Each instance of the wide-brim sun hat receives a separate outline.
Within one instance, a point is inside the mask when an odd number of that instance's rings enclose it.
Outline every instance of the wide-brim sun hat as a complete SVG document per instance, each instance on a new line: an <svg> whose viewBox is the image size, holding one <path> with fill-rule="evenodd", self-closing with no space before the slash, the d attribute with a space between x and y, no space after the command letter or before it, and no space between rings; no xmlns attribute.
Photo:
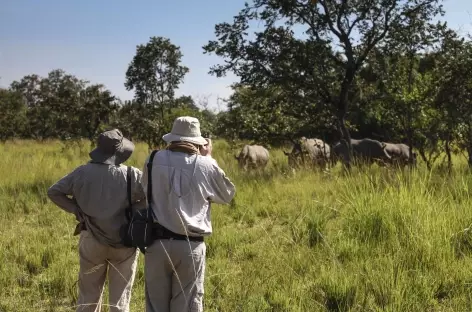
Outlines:
<svg viewBox="0 0 472 312"><path fill-rule="evenodd" d="M193 117L187 116L175 118L172 129L170 133L166 134L161 138L168 143L180 141L192 143L198 145L205 145L208 143L206 139L202 137L200 129L200 124L198 119Z"/></svg>
<svg viewBox="0 0 472 312"><path fill-rule="evenodd" d="M124 137L121 132L117 129L112 129L114 130L107 131L100 134L97 140L97 147L88 154L94 163L100 163L112 165L119 165L129 159L133 152L135 148L134 143Z"/></svg>

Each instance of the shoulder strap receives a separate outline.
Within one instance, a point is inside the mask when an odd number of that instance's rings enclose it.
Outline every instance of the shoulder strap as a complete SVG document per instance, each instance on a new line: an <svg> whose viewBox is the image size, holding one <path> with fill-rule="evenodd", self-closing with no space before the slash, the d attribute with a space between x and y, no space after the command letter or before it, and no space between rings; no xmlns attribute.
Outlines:
<svg viewBox="0 0 472 312"><path fill-rule="evenodd" d="M157 150L153 150L151 154L150 155L149 160L147 166L148 173L147 176L147 190L148 210L148 216L149 218L149 213L150 211L152 215L153 214L151 206L152 200L152 169L153 161L154 157L157 152Z"/></svg>
<svg viewBox="0 0 472 312"><path fill-rule="evenodd" d="M132 204L132 195L131 191L132 183L131 170L132 170L131 166L128 166L127 169L127 191L128 203L131 208Z"/></svg>
<svg viewBox="0 0 472 312"><path fill-rule="evenodd" d="M127 166L127 192L128 206L125 213L128 220L129 221L131 220L132 214L132 199L131 186L132 181L131 172L132 169L131 166Z"/></svg>

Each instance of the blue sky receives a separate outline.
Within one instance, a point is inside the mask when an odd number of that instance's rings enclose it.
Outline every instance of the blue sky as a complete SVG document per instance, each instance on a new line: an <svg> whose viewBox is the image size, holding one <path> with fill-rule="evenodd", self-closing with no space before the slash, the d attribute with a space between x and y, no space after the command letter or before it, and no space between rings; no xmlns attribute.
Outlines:
<svg viewBox="0 0 472 312"><path fill-rule="evenodd" d="M203 54L202 46L214 37L214 24L224 21L231 21L233 16L243 7L244 0L175 0L171 1L157 0L141 0L133 2L128 0L84 0L76 1L54 0L0 0L0 87L6 87L13 81L33 73L45 76L50 70L59 68L93 83L102 83L116 95L124 100L133 98L133 93L126 91L124 84L126 70L135 53L136 45L146 43L151 36L161 36L170 38L173 43L180 46L184 55L182 63L191 69L177 93L191 95L198 99L208 97L212 107L216 108L217 97L227 97L231 92L229 85L237 79L233 76L219 79L207 74L210 66L220 61L217 57ZM444 5L446 12L445 18L453 29L461 29L461 33L472 32L472 0L445 0Z"/></svg>

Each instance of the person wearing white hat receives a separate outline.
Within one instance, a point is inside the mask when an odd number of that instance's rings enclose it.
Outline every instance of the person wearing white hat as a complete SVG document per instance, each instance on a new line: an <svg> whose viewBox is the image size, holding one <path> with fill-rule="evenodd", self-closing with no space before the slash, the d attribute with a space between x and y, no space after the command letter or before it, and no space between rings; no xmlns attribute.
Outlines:
<svg viewBox="0 0 472 312"><path fill-rule="evenodd" d="M136 209L145 202L145 194L141 184L141 177L142 173L139 169L122 165L131 155L135 147L133 143L125 138L117 128L100 134L97 141L97 146L89 155L92 161L80 166L51 186L48 190L48 195L52 202L64 210L75 215L79 223L76 229L75 235L80 234L79 247L80 268L78 284L79 292L77 306L77 311L84 312L91 312L100 311L103 291L107 275L109 284L109 306L111 312L128 312L133 284L137 267L138 255L136 248L129 248L124 246L119 228L127 222L127 210L133 204Z"/></svg>
<svg viewBox="0 0 472 312"><path fill-rule="evenodd" d="M210 217L211 203L229 204L235 195L235 187L211 156L212 148L211 141L201 137L200 124L197 118L185 116L175 119L171 133L162 136L169 145L166 149L156 152L152 160L150 197L154 223L153 235L154 241L145 251L145 272L146 312L162 312L203 311L204 278L206 250L204 238L213 232ZM148 176L147 168L148 158L145 163L142 180L145 190L148 184L147 180Z"/></svg>

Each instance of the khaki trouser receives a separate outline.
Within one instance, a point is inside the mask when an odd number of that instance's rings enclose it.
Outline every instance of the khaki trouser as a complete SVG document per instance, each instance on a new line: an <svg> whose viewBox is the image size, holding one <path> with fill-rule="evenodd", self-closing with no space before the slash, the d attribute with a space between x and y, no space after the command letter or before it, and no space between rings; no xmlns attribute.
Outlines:
<svg viewBox="0 0 472 312"><path fill-rule="evenodd" d="M138 253L135 248L115 248L104 245L100 243L87 231L82 231L79 242L80 268L78 286L79 284L79 294L76 312L100 312L102 295L108 270L109 292L109 312L128 312L130 302L132 286L133 286L137 265Z"/></svg>
<svg viewBox="0 0 472 312"><path fill-rule="evenodd" d="M205 267L206 246L204 242L190 242L182 240L175 240L163 239L161 240L156 240L151 246L146 249L145 258L146 312L203 312L204 275Z"/></svg>

